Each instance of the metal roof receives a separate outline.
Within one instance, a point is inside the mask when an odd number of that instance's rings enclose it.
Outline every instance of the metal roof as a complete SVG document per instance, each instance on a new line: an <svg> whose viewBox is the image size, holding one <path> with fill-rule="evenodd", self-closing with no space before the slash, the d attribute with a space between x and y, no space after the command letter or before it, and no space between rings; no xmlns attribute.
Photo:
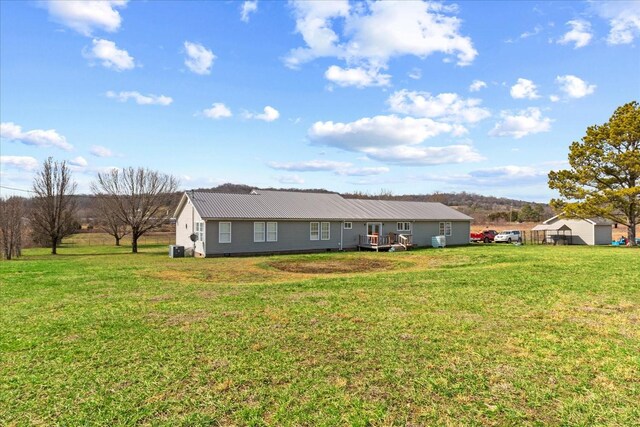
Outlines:
<svg viewBox="0 0 640 427"><path fill-rule="evenodd" d="M571 228L565 224L554 223L549 225L545 224L539 224L532 228L532 231L571 231Z"/></svg>
<svg viewBox="0 0 640 427"><path fill-rule="evenodd" d="M440 203L346 199L337 194L257 190L249 194L235 194L204 192L190 192L185 193L203 219L235 219L330 220L456 220L468 221L472 218ZM177 211L183 207L182 201Z"/></svg>

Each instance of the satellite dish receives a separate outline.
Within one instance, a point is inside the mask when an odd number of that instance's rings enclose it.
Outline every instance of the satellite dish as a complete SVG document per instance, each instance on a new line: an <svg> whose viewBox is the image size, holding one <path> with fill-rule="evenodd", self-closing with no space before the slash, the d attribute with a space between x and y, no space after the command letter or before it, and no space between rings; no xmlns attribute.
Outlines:
<svg viewBox="0 0 640 427"><path fill-rule="evenodd" d="M189 236L189 237L192 242L196 242L198 239L198 238L197 234L194 233Z"/></svg>

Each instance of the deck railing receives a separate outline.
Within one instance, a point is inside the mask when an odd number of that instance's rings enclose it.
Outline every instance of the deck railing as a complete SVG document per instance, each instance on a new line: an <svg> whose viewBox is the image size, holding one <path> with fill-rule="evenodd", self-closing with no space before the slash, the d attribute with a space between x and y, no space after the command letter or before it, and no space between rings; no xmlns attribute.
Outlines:
<svg viewBox="0 0 640 427"><path fill-rule="evenodd" d="M398 243L406 248L408 246L412 244L412 235L410 234L402 234L398 235Z"/></svg>
<svg viewBox="0 0 640 427"><path fill-rule="evenodd" d="M359 245L364 246L370 246L374 247L377 246L389 245L390 241L389 236L380 236L376 234L370 234L366 235L359 235Z"/></svg>

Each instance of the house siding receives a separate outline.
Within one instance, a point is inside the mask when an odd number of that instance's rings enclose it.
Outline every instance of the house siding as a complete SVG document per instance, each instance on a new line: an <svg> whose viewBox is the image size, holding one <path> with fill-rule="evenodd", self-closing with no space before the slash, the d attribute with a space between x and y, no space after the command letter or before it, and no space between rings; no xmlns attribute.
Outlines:
<svg viewBox="0 0 640 427"><path fill-rule="evenodd" d="M186 246L184 248L194 248L194 244L189 237L194 233L195 222L200 222L202 219L193 205L188 199L180 214L176 219L176 245ZM201 255L205 254L204 245L205 242L196 242L195 247L195 252ZM205 225L205 234L206 232L206 223Z"/></svg>
<svg viewBox="0 0 640 427"><path fill-rule="evenodd" d="M549 221L548 224L563 224L568 226L571 230L572 240L572 244L577 245L607 245L611 244L612 234L611 225L595 225L586 220L576 219L561 219L559 218L552 221Z"/></svg>
<svg viewBox="0 0 640 427"><path fill-rule="evenodd" d="M370 220L347 221L352 223L352 230L343 230L343 243L344 249L351 249L356 248L358 244L359 236L367 234L367 223L371 223L378 222L382 223L382 228L381 235L388 235L389 233L402 234L403 232L397 231L397 222L411 222L412 230L407 234L412 234L413 243L420 247L431 246L431 237L439 235L439 225L440 221L408 221L404 218L391 221L387 220L382 221ZM470 221L442 221L452 223L452 235L446 237L447 244L452 246L469 244Z"/></svg>
<svg viewBox="0 0 640 427"><path fill-rule="evenodd" d="M228 254L257 253L270 253L290 251L309 251L340 250L340 229L343 223L335 221L276 221L268 219L260 220L221 220L207 220L206 225L206 239L207 245L206 252L207 256L218 256ZM277 242L254 242L254 222L277 222L278 227ZM310 240L310 222L330 222L330 240ZM219 243L219 222L231 222L231 243Z"/></svg>

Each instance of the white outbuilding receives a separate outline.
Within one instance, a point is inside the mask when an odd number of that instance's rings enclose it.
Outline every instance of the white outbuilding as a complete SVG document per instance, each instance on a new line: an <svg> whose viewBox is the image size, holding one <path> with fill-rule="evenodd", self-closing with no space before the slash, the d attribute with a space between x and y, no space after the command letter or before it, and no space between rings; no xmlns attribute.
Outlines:
<svg viewBox="0 0 640 427"><path fill-rule="evenodd" d="M546 232L551 236L557 236L556 238L563 236L570 236L568 239L565 237L566 243L577 245L610 245L612 241L612 222L602 218L570 218L564 217L560 214L545 221L540 225L536 226L533 230Z"/></svg>

